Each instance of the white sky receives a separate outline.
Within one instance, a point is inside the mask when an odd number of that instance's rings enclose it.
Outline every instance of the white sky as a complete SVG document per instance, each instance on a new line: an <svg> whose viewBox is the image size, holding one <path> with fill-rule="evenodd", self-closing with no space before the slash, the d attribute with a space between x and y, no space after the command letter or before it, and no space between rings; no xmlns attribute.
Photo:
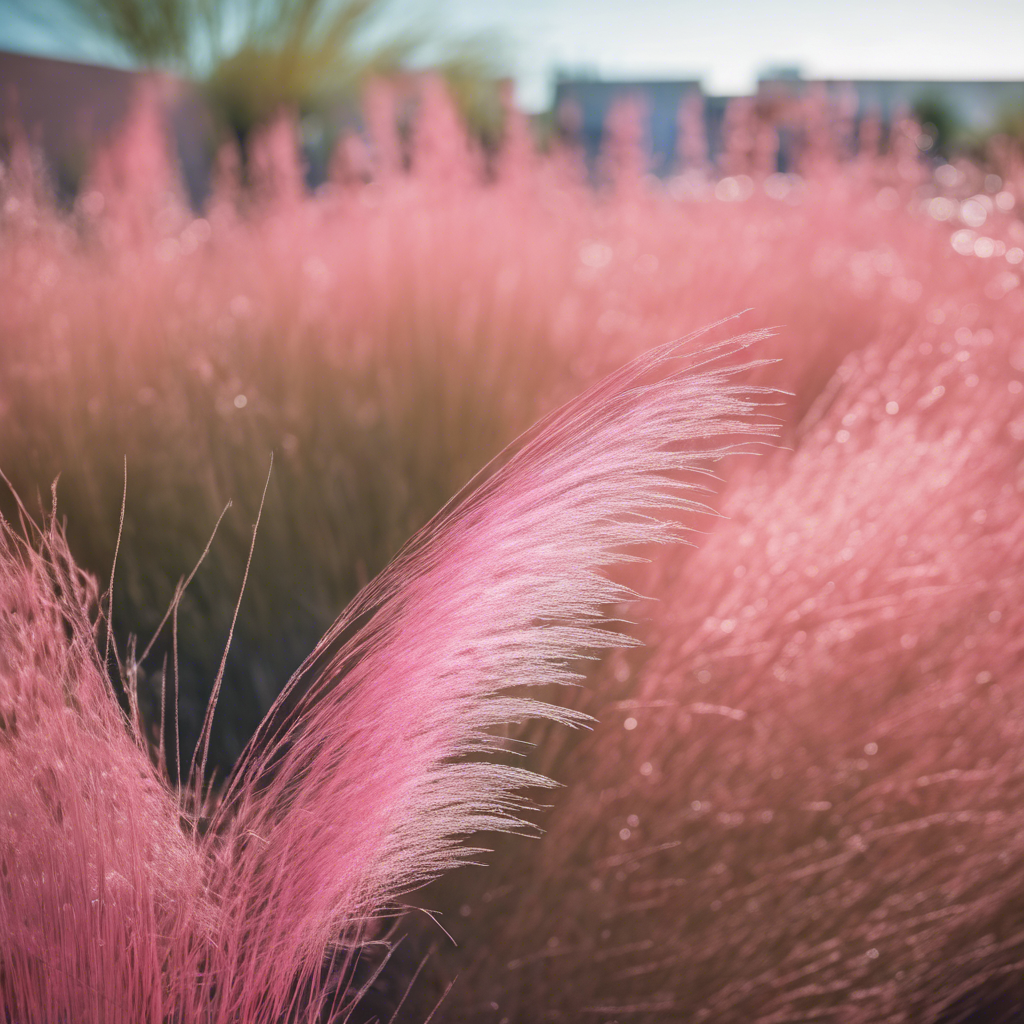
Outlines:
<svg viewBox="0 0 1024 1024"><path fill-rule="evenodd" d="M458 35L493 31L505 39L522 104L536 110L546 104L555 69L589 70L605 77L700 77L709 92L727 94L751 91L759 71L770 65L798 65L808 77L917 78L1024 78L1024 0L843 0L631 0L390 0L381 27L400 26L412 21ZM0 0L0 47L98 59L104 51L80 32L69 32L39 14L51 0Z"/></svg>
<svg viewBox="0 0 1024 1024"><path fill-rule="evenodd" d="M726 94L752 91L758 72L770 65L799 65L808 77L919 78L1024 78L1024 0L839 0L632 0L436 0L428 6L438 22L458 30L497 29L508 35L516 60L521 99L533 107L542 102L554 67L595 70L605 77L701 77L708 92ZM417 0L394 0L407 5Z"/></svg>

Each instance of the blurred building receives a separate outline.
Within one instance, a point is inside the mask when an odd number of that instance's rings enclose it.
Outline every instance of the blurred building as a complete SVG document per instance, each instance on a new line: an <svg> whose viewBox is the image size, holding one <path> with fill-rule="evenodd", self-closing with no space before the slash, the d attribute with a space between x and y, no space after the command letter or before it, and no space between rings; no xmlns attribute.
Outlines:
<svg viewBox="0 0 1024 1024"><path fill-rule="evenodd" d="M790 69L759 77L757 92L758 98L767 102L805 99L810 92L819 91L833 103L842 104L853 101L859 114L873 114L886 124L908 112L927 112L934 109L952 122L960 132L980 137L998 129L1006 117L1024 111L1024 80L990 81L835 80L802 78L797 71Z"/></svg>
<svg viewBox="0 0 1024 1024"><path fill-rule="evenodd" d="M601 147L608 115L619 101L630 100L638 103L641 120L641 126L650 155L650 171L661 175L672 173L680 143L680 112L687 100L706 101L699 80L605 80L583 77L571 77L559 74L555 86L554 105L562 130L576 139L591 162L596 159ZM724 110L724 100L715 105ZM717 121L721 122L721 112L717 111ZM708 111L714 121L715 111Z"/></svg>
<svg viewBox="0 0 1024 1024"><path fill-rule="evenodd" d="M193 199L205 191L209 165L211 131L208 111L195 87L180 79L85 63L0 51L0 150L15 131L23 131L34 145L40 147L59 193L71 195L86 171L89 156L100 143L106 142L124 120L141 83L148 79L158 90L185 183Z"/></svg>
<svg viewBox="0 0 1024 1024"><path fill-rule="evenodd" d="M770 159L781 170L791 169L798 159L809 113L816 103L838 111L848 123L851 145L860 119L870 114L885 125L910 112L930 126L939 152L956 143L975 141L1012 124L1024 125L1024 80L994 81L823 80L803 78L798 68L774 68L760 75L753 97L707 96L697 78L673 80L604 80L591 75L557 75L554 104L560 130L580 143L593 169L606 137L610 114L629 100L634 113L618 122L618 131L637 134L650 172L667 177L681 168L713 163L724 169L730 125L747 118L745 131L762 124L776 130L779 142ZM84 173L90 153L122 123L140 84L146 78L157 88L188 191L196 204L207 191L214 140L210 113L196 86L176 78L78 62L0 51L0 154L17 124L42 150L60 193L71 195ZM350 110L336 116L329 132L304 139L307 186L323 182L335 133L354 119Z"/></svg>
<svg viewBox="0 0 1024 1024"><path fill-rule="evenodd" d="M614 80L558 75L555 90L555 105L563 131L577 137L592 165L604 141L607 118L619 102L630 97L638 106L651 155L650 170L659 175L671 174L681 163L680 131L687 118L679 114L688 99L699 98L703 112L706 151L710 160L718 162L726 145L726 113L732 100L741 99L760 122L774 126L779 134L778 166L784 170L791 167L810 108L816 101L848 119L854 136L861 117L872 116L885 128L908 113L929 124L940 148L951 144L976 141L1024 119L1024 80L992 81L829 80L803 78L797 68L779 68L761 75L753 97L706 96L698 79L654 81Z"/></svg>

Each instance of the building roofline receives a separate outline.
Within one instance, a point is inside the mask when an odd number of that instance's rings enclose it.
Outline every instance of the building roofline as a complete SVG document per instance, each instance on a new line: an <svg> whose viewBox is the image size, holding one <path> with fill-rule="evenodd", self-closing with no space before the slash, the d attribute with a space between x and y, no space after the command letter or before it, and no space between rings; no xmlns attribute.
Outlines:
<svg viewBox="0 0 1024 1024"><path fill-rule="evenodd" d="M893 78L834 77L798 78L770 76L758 76L757 83L815 84L836 85L850 84L891 85L1017 85L1024 86L1024 78L1010 79L951 78L945 79Z"/></svg>
<svg viewBox="0 0 1024 1024"><path fill-rule="evenodd" d="M559 74L555 79L555 85L570 84L603 85L619 87L638 87L671 85L694 86L700 87L703 83L701 78L681 78L665 77L637 79L627 78L592 77L584 75L578 75Z"/></svg>
<svg viewBox="0 0 1024 1024"><path fill-rule="evenodd" d="M162 73L153 69L125 64L121 65L94 59L81 59L36 52L7 47L1 47L0 52L0 61L8 57L33 60L64 65L70 67L85 67L130 74Z"/></svg>

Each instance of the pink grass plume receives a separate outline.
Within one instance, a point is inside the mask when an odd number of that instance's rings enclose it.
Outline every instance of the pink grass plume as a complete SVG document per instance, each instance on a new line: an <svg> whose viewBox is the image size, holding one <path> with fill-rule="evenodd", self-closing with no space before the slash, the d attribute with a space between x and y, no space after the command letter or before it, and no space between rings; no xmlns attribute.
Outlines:
<svg viewBox="0 0 1024 1024"><path fill-rule="evenodd" d="M631 643L602 616L602 610L631 593L601 571L630 557L623 549L681 537L678 515L699 511L695 481L733 440L772 429L752 422L752 391L732 381L737 367L720 361L755 339L749 336L717 346L671 345L640 358L544 420L505 453L415 537L386 571L357 597L286 688L252 743L222 804L216 829L229 837L223 880L233 908L227 916L266 936L258 952L277 990L279 970L307 972L332 939L354 947L374 935L374 922L404 894L480 852L460 841L473 832L521 830L524 787L550 785L545 779L487 757L501 745L493 729L537 716L577 725L581 716L515 692L518 687L574 683L573 661L603 648Z"/></svg>

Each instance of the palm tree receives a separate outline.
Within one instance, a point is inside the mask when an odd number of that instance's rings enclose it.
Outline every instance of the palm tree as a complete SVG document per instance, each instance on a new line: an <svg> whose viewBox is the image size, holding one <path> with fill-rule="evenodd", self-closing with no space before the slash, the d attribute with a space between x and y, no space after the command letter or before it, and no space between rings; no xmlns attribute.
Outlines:
<svg viewBox="0 0 1024 1024"><path fill-rule="evenodd" d="M61 0L62 5L137 63L148 68L168 70L203 83L213 109L242 138L284 106L304 114L352 96L369 75L398 71L423 58L429 44L439 70L475 105L499 77L500 60L493 45L482 45L480 39L439 44L425 29L400 29L384 34L383 40L368 44L366 31L378 23L388 0Z"/></svg>

